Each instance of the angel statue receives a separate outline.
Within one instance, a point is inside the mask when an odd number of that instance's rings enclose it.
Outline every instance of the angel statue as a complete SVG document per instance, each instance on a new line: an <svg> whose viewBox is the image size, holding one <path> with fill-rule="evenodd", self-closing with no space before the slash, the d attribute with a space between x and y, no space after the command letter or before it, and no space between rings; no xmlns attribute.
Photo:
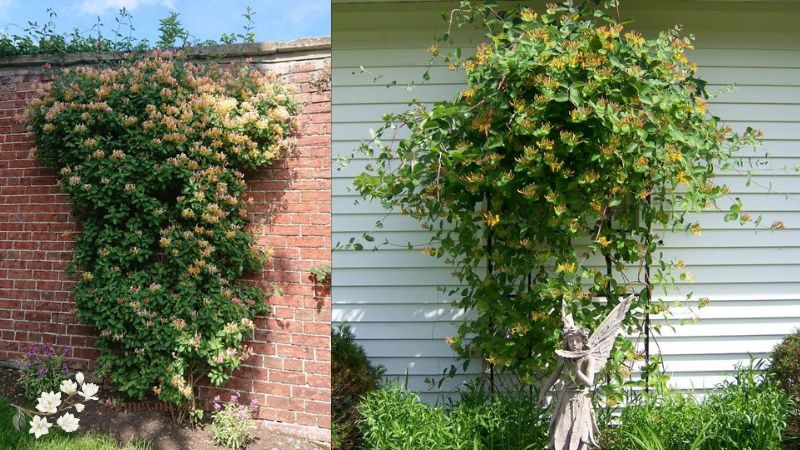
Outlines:
<svg viewBox="0 0 800 450"><path fill-rule="evenodd" d="M593 334L589 337L589 330L575 325L571 314L562 314L564 325L563 336L566 350L555 350L559 358L555 371L545 381L540 393L539 406L544 408L547 404L547 394L560 377L563 383L563 389L556 402L549 429L550 441L546 449L565 450L584 450L590 445L599 447L595 439L598 433L595 415L589 390L593 387L596 372L604 367L609 357L613 344L634 296L631 295L621 301L602 322Z"/></svg>

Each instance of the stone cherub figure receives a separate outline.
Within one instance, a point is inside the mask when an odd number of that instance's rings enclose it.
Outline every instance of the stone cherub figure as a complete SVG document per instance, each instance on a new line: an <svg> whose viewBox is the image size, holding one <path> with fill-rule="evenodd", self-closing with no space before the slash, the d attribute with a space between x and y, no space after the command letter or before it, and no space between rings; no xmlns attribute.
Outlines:
<svg viewBox="0 0 800 450"><path fill-rule="evenodd" d="M547 394L559 378L563 381L563 388L557 398L549 429L550 441L546 449L565 450L584 450L590 445L599 447L596 441L598 430L590 393L593 386L596 372L603 368L607 362L616 337L620 330L620 326L634 297L631 295L621 301L611 312L590 337L588 329L579 327L575 325L571 314L562 314L564 322L563 336L566 349L555 351L560 356L555 371L547 378L542 387L539 400L539 407L547 406Z"/></svg>

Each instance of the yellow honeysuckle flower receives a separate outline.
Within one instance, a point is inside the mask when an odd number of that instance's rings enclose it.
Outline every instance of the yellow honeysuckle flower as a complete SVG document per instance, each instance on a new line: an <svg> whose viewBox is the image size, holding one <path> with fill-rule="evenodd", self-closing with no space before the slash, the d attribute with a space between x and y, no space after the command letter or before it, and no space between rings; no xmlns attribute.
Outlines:
<svg viewBox="0 0 800 450"><path fill-rule="evenodd" d="M595 241L603 247L607 247L613 242L604 236L599 236Z"/></svg>
<svg viewBox="0 0 800 450"><path fill-rule="evenodd" d="M536 20L538 16L536 12L529 8L523 8L520 15L523 21L527 22L531 22Z"/></svg>
<svg viewBox="0 0 800 450"><path fill-rule="evenodd" d="M556 272L567 272L571 273L575 271L576 267L576 263L572 262L568 262L570 263L559 263L556 268Z"/></svg>
<svg viewBox="0 0 800 450"><path fill-rule="evenodd" d="M496 214L493 215L491 212L488 211L484 213L483 219L487 226L491 228L493 227L500 222L500 216Z"/></svg>

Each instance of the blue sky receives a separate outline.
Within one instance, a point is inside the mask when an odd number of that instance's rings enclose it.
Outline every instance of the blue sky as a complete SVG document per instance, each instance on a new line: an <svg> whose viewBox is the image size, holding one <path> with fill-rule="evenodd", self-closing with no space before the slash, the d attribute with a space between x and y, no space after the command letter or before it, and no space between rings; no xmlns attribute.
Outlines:
<svg viewBox="0 0 800 450"><path fill-rule="evenodd" d="M297 38L330 35L330 0L60 0L0 0L0 33L21 34L28 21L37 21L40 25L48 20L47 8L53 8L59 16L54 21L58 33L71 32L75 27L87 33L97 21L98 15L104 25L104 36L111 37L118 10L124 5L133 17L134 37L147 39L152 43L158 39L158 21L174 11L180 14L179 19L184 27L195 37L201 40L210 39L218 40L223 33L242 33L245 20L242 15L248 5L256 12L254 16L256 41L292 40Z"/></svg>

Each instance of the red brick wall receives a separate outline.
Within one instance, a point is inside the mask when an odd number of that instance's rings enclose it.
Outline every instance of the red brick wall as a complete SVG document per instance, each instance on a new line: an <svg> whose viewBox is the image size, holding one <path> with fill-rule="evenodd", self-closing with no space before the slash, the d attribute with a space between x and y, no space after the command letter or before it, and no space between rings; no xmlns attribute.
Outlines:
<svg viewBox="0 0 800 450"><path fill-rule="evenodd" d="M265 283L277 282L283 285L283 295L269 299L273 310L267 317L257 318L255 338L250 343L256 353L222 390L201 389L201 397L226 396L238 389L246 398L260 401L259 418L287 424L319 439L330 440L330 332L331 308L329 288L313 283L308 269L320 265L330 265L330 117L329 64L329 50L318 50L254 57L254 64L281 73L286 81L299 89L298 100L304 103L297 149L291 156L248 176L251 230L260 244L273 248L275 257L255 279ZM32 83L40 79L40 67L0 67L0 363L19 361L32 344L47 343L73 348L72 366L90 371L99 352L94 348L93 328L77 323L70 292L74 280L64 274L78 228L70 212L66 194L61 193L54 177L32 159L30 138L15 119L32 93Z"/></svg>

